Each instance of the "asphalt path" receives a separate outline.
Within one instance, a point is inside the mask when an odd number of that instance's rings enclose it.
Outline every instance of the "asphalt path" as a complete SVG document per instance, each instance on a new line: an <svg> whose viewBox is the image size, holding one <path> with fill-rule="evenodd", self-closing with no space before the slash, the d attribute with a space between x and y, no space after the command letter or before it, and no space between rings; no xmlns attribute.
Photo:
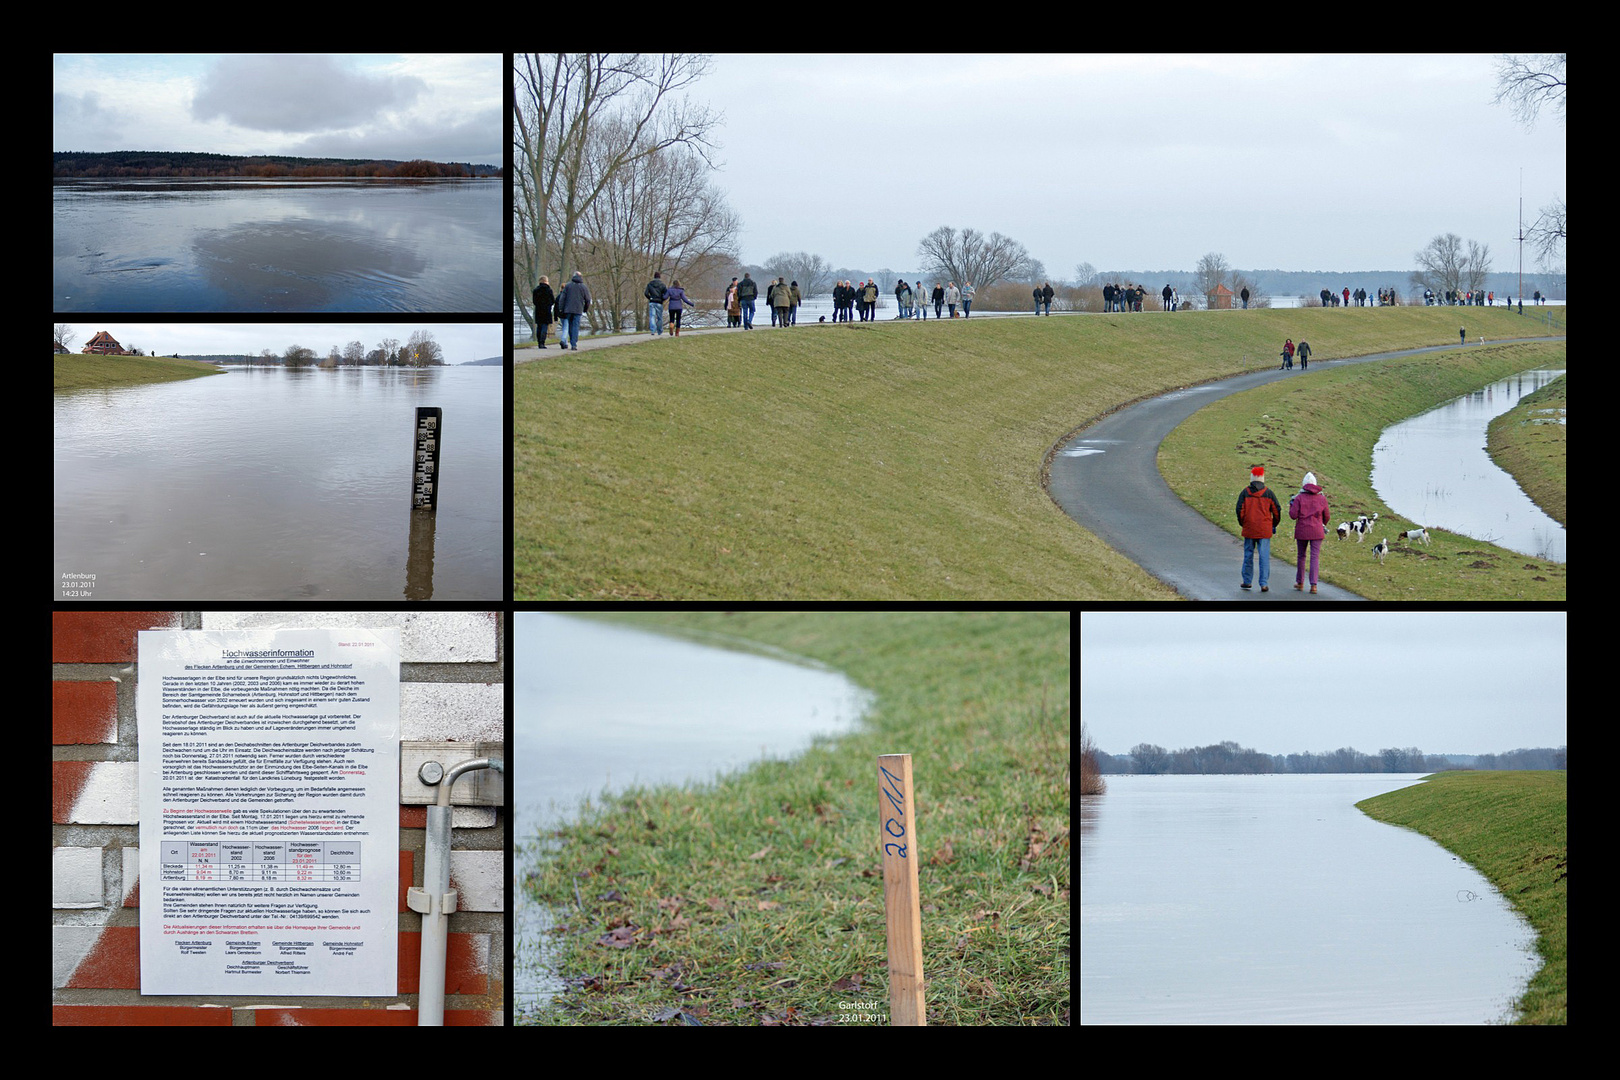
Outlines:
<svg viewBox="0 0 1620 1080"><path fill-rule="evenodd" d="M1300 488L1303 477L1268 475L1268 483L1283 508L1283 518L1272 541L1270 592L1260 593L1257 566L1252 590L1241 590L1242 542L1193 510L1173 492L1156 469L1157 448L1176 426L1206 405L1227 396L1284 379L1310 379L1316 370L1401 357L1479 347L1451 345L1420 348L1326 361L1313 360L1309 369L1259 371L1176 390L1111 413L1074 435L1054 453L1049 470L1049 494L1068 515L1187 599L1220 600L1359 600L1363 597L1323 581L1314 595L1305 590L1293 590L1296 546L1286 504ZM1236 503L1247 461L1235 464L1230 501ZM1323 546L1321 563L1343 557L1330 534Z"/></svg>

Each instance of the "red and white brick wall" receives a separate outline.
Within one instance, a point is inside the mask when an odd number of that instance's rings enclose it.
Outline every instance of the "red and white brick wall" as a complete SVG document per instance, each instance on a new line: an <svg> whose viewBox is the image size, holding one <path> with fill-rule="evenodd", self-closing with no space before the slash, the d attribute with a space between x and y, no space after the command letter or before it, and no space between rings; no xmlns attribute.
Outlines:
<svg viewBox="0 0 1620 1080"><path fill-rule="evenodd" d="M138 631L152 629L227 629L253 627L398 626L402 632L401 739L463 742L505 741L505 616L498 612L54 612L52 616L53 1022L60 1025L416 1025L421 920L403 901L407 886L420 883L426 809L420 806L400 806L399 986L390 999L142 997L140 993L136 696ZM504 1023L506 808L457 807L450 880L460 899L450 921L445 1012L446 1025L488 1025Z"/></svg>

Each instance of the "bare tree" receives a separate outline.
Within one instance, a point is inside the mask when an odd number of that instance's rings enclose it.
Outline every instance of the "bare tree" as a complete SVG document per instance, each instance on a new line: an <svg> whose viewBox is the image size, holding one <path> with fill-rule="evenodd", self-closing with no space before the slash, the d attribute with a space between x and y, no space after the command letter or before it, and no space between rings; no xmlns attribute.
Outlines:
<svg viewBox="0 0 1620 1080"><path fill-rule="evenodd" d="M407 366L417 367L443 365L444 361L442 349L429 330L417 330L412 333L401 355L401 363Z"/></svg>
<svg viewBox="0 0 1620 1080"><path fill-rule="evenodd" d="M587 318L594 329L618 329L624 311L633 312L635 328L644 329L644 287L654 272L662 272L666 284L683 277L690 296L698 277L712 272L715 263L733 258L740 222L720 191L709 182L709 169L701 157L681 146L672 146L621 164L578 223L580 241L576 248L575 266L589 276L594 301ZM589 155L588 170L602 167L617 144L624 120L614 117L590 136L598 151Z"/></svg>
<svg viewBox="0 0 1620 1080"><path fill-rule="evenodd" d="M1511 107L1514 117L1529 128L1535 125L1543 106L1552 106L1562 124L1565 118L1565 53L1502 55L1497 58L1497 90L1494 100L1496 104L1506 103Z"/></svg>
<svg viewBox="0 0 1620 1080"><path fill-rule="evenodd" d="M801 252L782 252L768 258L763 265L768 275L785 277L789 282L798 281L802 296L807 299L829 290L834 281L832 267L822 256Z"/></svg>
<svg viewBox="0 0 1620 1080"><path fill-rule="evenodd" d="M1464 242L1458 235L1449 233L1435 236L1426 247L1414 254L1417 267L1410 279L1417 286L1431 289L1437 293L1470 291L1483 288L1491 267L1490 247L1474 241Z"/></svg>
<svg viewBox="0 0 1620 1080"><path fill-rule="evenodd" d="M1101 776L1098 765L1096 748L1086 730L1082 720L1081 731L1081 795L1100 794L1106 792L1106 785Z"/></svg>
<svg viewBox="0 0 1620 1080"><path fill-rule="evenodd" d="M1543 207L1537 220L1524 236L1530 241L1539 265L1545 270L1550 270L1562 265L1565 253L1566 227L1566 209L1564 197L1559 197L1553 203Z"/></svg>
<svg viewBox="0 0 1620 1080"><path fill-rule="evenodd" d="M1200 295L1209 298L1218 285L1226 285L1230 288L1232 269L1221 253L1211 252L1200 258L1195 271L1195 285Z"/></svg>
<svg viewBox="0 0 1620 1080"><path fill-rule="evenodd" d="M678 95L708 71L709 57L698 55L557 54L521 54L514 63L513 147L517 176L514 203L516 256L521 273L514 275L516 300L532 327L529 297L540 274L555 270L559 284L572 267L576 225L622 167L667 147L685 144L705 158L714 147L708 136L721 117ZM605 148L591 141L592 131L610 115L624 120L614 144Z"/></svg>
<svg viewBox="0 0 1620 1080"><path fill-rule="evenodd" d="M994 232L986 236L971 228L965 228L959 233L949 226L941 226L923 238L917 249L924 261L923 270L961 285L971 283L977 288L988 288L1003 280L1016 279L1024 280L1044 273L1021 243Z"/></svg>

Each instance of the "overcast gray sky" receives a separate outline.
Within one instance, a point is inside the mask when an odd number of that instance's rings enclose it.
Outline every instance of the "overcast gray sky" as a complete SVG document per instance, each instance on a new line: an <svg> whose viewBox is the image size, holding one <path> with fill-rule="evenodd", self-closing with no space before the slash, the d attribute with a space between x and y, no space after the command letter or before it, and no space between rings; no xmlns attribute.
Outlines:
<svg viewBox="0 0 1620 1080"><path fill-rule="evenodd" d="M757 263L782 250L819 253L835 267L915 269L918 240L941 224L1003 233L1023 243L1054 279L1070 277L1079 261L1103 270L1191 270L1206 252L1221 252L1235 269L1405 270L1434 235L1450 232L1490 245L1498 271L1514 269L1521 166L1527 219L1564 192L1565 132L1550 112L1529 132L1494 98L1494 60L1490 55L1165 55L721 55L692 93L725 112L718 183L744 221L741 258Z"/></svg>
<svg viewBox="0 0 1620 1080"><path fill-rule="evenodd" d="M1566 744L1566 621L1564 613L1082 613L1080 712L1098 748L1119 755L1142 741L1174 749L1230 740L1271 755L1349 747L1374 755L1382 748L1416 746L1426 753L1483 753Z"/></svg>
<svg viewBox="0 0 1620 1080"><path fill-rule="evenodd" d="M295 344L310 348L323 358L335 344L340 350L351 341L360 340L370 351L386 336L405 343L416 330L428 330L443 349L447 366L503 355L505 332L501 324L446 324L423 320L394 323L311 323L231 324L143 322L98 319L71 323L74 329L70 348L76 352L98 331L105 330L126 348L137 347L149 354L155 349L166 355L249 353L257 354L267 347L278 354Z"/></svg>
<svg viewBox="0 0 1620 1080"><path fill-rule="evenodd" d="M112 53L55 55L53 66L53 150L95 152L147 150L406 160L417 158L496 165L504 159L504 64L501 54L260 55L248 54L143 55Z"/></svg>

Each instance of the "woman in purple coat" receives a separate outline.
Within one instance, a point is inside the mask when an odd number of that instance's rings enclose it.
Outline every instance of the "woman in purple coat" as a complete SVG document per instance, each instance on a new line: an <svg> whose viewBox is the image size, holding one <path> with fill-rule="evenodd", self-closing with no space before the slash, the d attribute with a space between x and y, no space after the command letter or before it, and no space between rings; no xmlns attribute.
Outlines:
<svg viewBox="0 0 1620 1080"><path fill-rule="evenodd" d="M1290 500L1289 517L1296 520L1295 532L1297 549L1295 590L1301 590L1303 586L1306 550L1309 549L1309 565L1310 593L1317 593L1319 555L1329 518L1329 504L1313 472L1306 472L1301 491Z"/></svg>
<svg viewBox="0 0 1620 1080"><path fill-rule="evenodd" d="M686 295L677 278L667 290L665 298L668 304L669 313L673 336L678 337L680 332L682 315L687 299Z"/></svg>

